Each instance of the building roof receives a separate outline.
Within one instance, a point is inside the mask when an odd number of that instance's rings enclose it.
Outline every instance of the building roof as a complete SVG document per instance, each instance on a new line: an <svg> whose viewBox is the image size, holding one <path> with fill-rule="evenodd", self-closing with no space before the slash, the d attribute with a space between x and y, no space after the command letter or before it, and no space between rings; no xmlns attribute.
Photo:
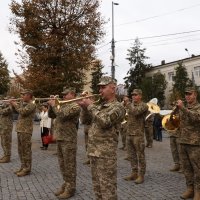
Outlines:
<svg viewBox="0 0 200 200"><path fill-rule="evenodd" d="M165 63L165 60L161 61L161 63L164 62L164 63L159 65L153 66L153 68L157 68L164 67L167 65L170 65L175 64L182 61L184 62L185 61L189 61L194 60L198 58L200 59L200 55L195 55L197 56L193 55L190 57L186 58L174 61L167 63Z"/></svg>

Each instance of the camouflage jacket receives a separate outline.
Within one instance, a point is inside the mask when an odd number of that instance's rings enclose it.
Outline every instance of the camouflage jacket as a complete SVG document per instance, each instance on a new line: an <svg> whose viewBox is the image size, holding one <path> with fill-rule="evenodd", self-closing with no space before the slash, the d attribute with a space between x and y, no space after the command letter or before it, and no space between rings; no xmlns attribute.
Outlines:
<svg viewBox="0 0 200 200"><path fill-rule="evenodd" d="M92 126L89 131L88 138L88 155L98 157L107 158L112 159L110 158L116 159L116 155L118 140L118 133L120 126L121 123L124 118L125 114L125 110L123 106L118 102L115 100L112 102L99 105L89 105L88 109L92 116Z"/></svg>
<svg viewBox="0 0 200 200"><path fill-rule="evenodd" d="M58 109L55 105L54 107L50 106L48 113L50 118L54 118L56 116L55 120L54 121L54 131L57 136L56 140L61 141L67 141L73 144L76 144L77 142L77 125L79 118L80 112L80 108L78 104L76 103L72 103L68 104L64 104Z"/></svg>
<svg viewBox="0 0 200 200"><path fill-rule="evenodd" d="M31 102L27 103L24 102L19 105L17 104L14 108L15 111L19 113L19 115L16 126L16 132L18 132L32 134L33 128L33 121L36 109L36 105Z"/></svg>
<svg viewBox="0 0 200 200"><path fill-rule="evenodd" d="M199 103L195 103L189 107L184 107L179 111L180 117L180 135L179 142L181 143L195 145L200 145L200 105Z"/></svg>
<svg viewBox="0 0 200 200"><path fill-rule="evenodd" d="M3 130L8 129L12 129L13 125L12 114L12 107L8 106L10 105L3 104L0 108L0 131Z"/></svg>
<svg viewBox="0 0 200 200"><path fill-rule="evenodd" d="M80 120L82 124L87 125L91 125L92 121L92 116L86 108L82 108L81 111L80 116Z"/></svg>
<svg viewBox="0 0 200 200"><path fill-rule="evenodd" d="M128 121L127 119L128 133L126 134L131 135L140 136L144 137L145 118L145 117L147 113L148 109L147 103L141 102L137 104L135 103L130 103L126 106L128 110Z"/></svg>

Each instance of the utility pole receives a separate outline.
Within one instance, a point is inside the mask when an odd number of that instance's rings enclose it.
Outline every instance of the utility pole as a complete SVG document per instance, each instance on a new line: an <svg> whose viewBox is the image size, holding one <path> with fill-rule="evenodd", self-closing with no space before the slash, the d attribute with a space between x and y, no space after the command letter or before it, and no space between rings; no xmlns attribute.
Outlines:
<svg viewBox="0 0 200 200"><path fill-rule="evenodd" d="M112 36L111 47L112 51L111 60L111 75L112 79L115 79L115 47L114 32L114 5L120 5L117 3L112 2Z"/></svg>

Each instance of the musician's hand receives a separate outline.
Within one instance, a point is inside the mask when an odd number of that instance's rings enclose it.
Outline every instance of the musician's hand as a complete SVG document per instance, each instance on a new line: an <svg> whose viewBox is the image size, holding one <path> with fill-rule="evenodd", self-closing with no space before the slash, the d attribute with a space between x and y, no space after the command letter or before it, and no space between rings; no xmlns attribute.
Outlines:
<svg viewBox="0 0 200 200"><path fill-rule="evenodd" d="M123 98L124 104L125 107L130 101L128 97L125 97Z"/></svg>
<svg viewBox="0 0 200 200"><path fill-rule="evenodd" d="M176 106L180 109L184 107L184 104L182 100L178 100L176 104Z"/></svg>
<svg viewBox="0 0 200 200"><path fill-rule="evenodd" d="M9 101L10 105L15 107L17 104L17 102L13 100L11 100Z"/></svg>
<svg viewBox="0 0 200 200"><path fill-rule="evenodd" d="M87 99L84 99L80 101L76 102L82 107L86 107L86 108L93 103L93 100L89 99L90 98L85 98Z"/></svg>
<svg viewBox="0 0 200 200"><path fill-rule="evenodd" d="M52 107L55 106L55 99L52 99L48 101L48 104L52 106Z"/></svg>

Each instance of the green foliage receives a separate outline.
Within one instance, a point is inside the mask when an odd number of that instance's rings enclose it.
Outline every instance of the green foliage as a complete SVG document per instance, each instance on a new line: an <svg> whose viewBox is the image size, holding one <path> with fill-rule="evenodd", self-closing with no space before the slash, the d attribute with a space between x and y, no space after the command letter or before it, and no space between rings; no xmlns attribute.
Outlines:
<svg viewBox="0 0 200 200"><path fill-rule="evenodd" d="M129 96L130 94L134 88L140 88L141 86L142 80L145 76L145 73L150 69L151 65L147 64L146 64L145 60L149 58L145 56L145 52L146 50L145 48L141 48L141 44L138 38L136 38L135 41L134 45L129 50L128 48L127 60L128 60L131 67L127 74L128 75L124 78L126 87L128 88L128 92Z"/></svg>
<svg viewBox="0 0 200 200"><path fill-rule="evenodd" d="M45 96L51 94L56 94L62 91L63 86L70 87L76 87L78 92L81 91L85 78L84 71L88 69L88 65L95 57L95 46L104 34L103 27L104 21L101 17L100 11L98 13L99 4L98 0L93 1L89 0L71 0L67 1L47 0L24 0L20 3L14 0L12 0L10 7L13 15L11 19L11 25L10 30L15 33L19 34L21 41L18 53L20 59L19 63L22 69L24 70L23 79L18 78L23 87L28 87L33 90L36 96Z"/></svg>
<svg viewBox="0 0 200 200"><path fill-rule="evenodd" d="M152 76L154 77L147 77L143 79L141 84L141 88L143 92L143 97L146 102L147 102L153 98L157 98L160 106L164 106L165 94L165 90L167 86L167 82L164 75L159 71Z"/></svg>
<svg viewBox="0 0 200 200"><path fill-rule="evenodd" d="M177 67L175 68L175 72L173 88L172 90L173 92L172 96L175 95L174 100L181 99L183 99L185 95L184 96L185 91L185 88L188 86L192 86L192 80L189 79L187 71L184 65L183 66L183 62L179 62Z"/></svg>
<svg viewBox="0 0 200 200"><path fill-rule="evenodd" d="M7 92L9 88L10 80L9 74L8 65L1 52L0 53L0 95L5 95Z"/></svg>
<svg viewBox="0 0 200 200"><path fill-rule="evenodd" d="M97 60L97 61L94 62L96 63L93 63L92 71L91 76L92 74L92 78L91 85L92 93L97 94L99 93L99 89L98 84L100 82L100 78L102 77L104 73L102 72L103 66L101 62L102 61Z"/></svg>

